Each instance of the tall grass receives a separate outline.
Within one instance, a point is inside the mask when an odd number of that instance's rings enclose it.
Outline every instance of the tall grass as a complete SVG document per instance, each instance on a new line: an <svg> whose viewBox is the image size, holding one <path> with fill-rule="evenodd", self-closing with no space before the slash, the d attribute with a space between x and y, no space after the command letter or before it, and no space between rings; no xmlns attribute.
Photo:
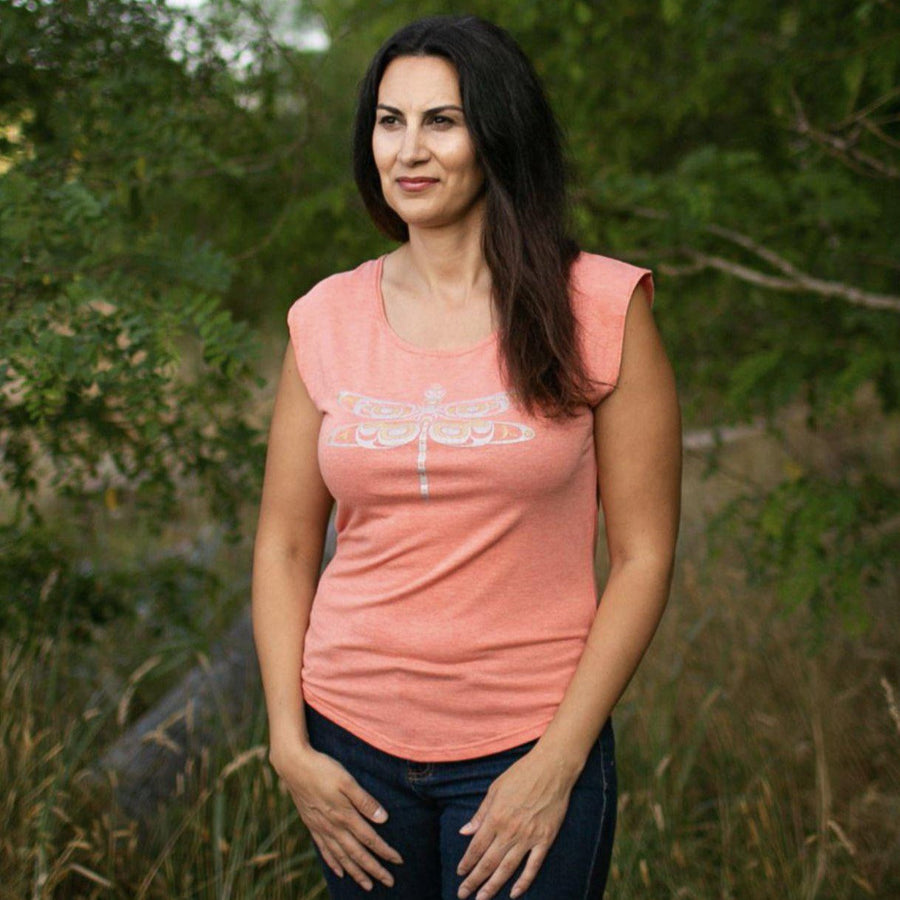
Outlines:
<svg viewBox="0 0 900 900"><path fill-rule="evenodd" d="M4 825L0 837L0 898L7 900L31 898L190 898L274 898L310 898L323 895L311 851L287 796L279 788L265 758L258 721L247 734L223 736L221 747L205 752L197 764L187 767L170 802L150 828L126 820L114 804L114 791L98 782L91 768L104 744L100 735L111 732L117 705L111 697L96 705L82 706L83 698L61 690L60 666L67 663L65 637L27 647L0 639L0 804ZM228 756L227 747L252 742L237 755Z"/></svg>
<svg viewBox="0 0 900 900"><path fill-rule="evenodd" d="M613 877L613 897L749 898L764 900L809 900L813 898L900 897L900 738L879 682L889 670L896 677L897 641L880 640L888 633L851 645L837 633L816 657L809 654L802 615L788 618L717 569L696 595L679 589L663 633L626 699L619 716L620 772L624 787ZM696 604L701 596L708 613L698 616Z"/></svg>
<svg viewBox="0 0 900 900"><path fill-rule="evenodd" d="M873 624L864 636L850 638L835 621L813 640L819 621L807 610L784 611L772 593L747 587L738 552L725 552L712 560L705 555L707 515L733 490L734 477L766 479L781 462L775 447L761 440L732 450L716 478L701 478L701 460L689 460L686 467L684 532L672 599L660 633L617 712L622 797L611 892L613 897L744 898L782 900L900 897L900 724L890 696L900 681L899 585L895 582L878 595L863 599Z"/></svg>

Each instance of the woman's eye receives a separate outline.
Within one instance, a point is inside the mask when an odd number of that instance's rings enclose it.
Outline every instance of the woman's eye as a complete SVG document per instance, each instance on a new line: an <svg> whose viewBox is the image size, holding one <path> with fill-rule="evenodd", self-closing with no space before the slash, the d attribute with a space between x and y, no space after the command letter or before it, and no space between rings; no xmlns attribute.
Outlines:
<svg viewBox="0 0 900 900"><path fill-rule="evenodd" d="M378 124L385 126L391 126L397 123L397 117L393 115L384 115L378 119Z"/></svg>
<svg viewBox="0 0 900 900"><path fill-rule="evenodd" d="M454 124L452 119L448 117L440 115L432 117L432 124L441 127L447 127Z"/></svg>

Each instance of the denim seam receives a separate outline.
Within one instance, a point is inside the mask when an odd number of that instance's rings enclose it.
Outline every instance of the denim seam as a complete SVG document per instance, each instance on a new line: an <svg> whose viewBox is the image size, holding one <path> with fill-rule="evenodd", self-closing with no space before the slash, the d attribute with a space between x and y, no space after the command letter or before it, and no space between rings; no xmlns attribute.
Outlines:
<svg viewBox="0 0 900 900"><path fill-rule="evenodd" d="M582 900L590 900L588 893L590 889L599 850L604 834L604 829L608 800L608 790L606 760L605 750L602 739L600 740L601 768L603 783L603 798L601 810L600 826L598 830L597 838L591 858L591 864L588 873Z"/></svg>

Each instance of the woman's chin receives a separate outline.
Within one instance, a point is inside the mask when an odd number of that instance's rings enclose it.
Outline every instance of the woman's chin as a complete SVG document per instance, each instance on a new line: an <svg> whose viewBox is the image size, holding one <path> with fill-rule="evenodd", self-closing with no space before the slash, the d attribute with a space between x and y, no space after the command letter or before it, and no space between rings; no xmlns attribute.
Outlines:
<svg viewBox="0 0 900 900"><path fill-rule="evenodd" d="M410 204L389 204L396 214L401 218L408 228L423 229L437 229L464 226L468 227L474 224L472 207L463 210L439 211L410 208Z"/></svg>

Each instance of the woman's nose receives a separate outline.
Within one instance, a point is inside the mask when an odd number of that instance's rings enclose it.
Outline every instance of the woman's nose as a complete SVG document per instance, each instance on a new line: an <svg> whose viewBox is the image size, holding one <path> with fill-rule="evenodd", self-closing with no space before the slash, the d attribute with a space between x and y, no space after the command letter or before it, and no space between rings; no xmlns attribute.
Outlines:
<svg viewBox="0 0 900 900"><path fill-rule="evenodd" d="M427 148L421 128L413 124L405 129L399 155L399 161L404 164L407 165L422 161L427 158L428 154Z"/></svg>

